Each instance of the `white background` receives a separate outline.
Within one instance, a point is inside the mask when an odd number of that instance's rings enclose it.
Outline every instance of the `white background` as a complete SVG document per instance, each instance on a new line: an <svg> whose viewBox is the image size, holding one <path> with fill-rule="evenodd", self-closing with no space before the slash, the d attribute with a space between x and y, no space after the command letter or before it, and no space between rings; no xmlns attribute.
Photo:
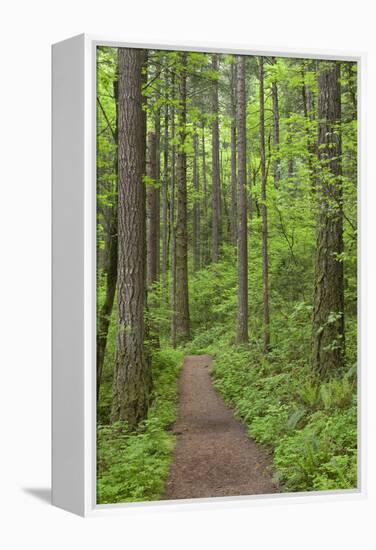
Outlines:
<svg viewBox="0 0 376 550"><path fill-rule="evenodd" d="M2 5L1 23L0 92L1 185L0 206L1 294L0 463L0 498L1 516L0 543L3 548L74 549L78 548L105 549L125 547L173 549L210 548L299 549L375 549L375 465L375 377L374 373L375 295L375 170L376 33L371 1L323 0L270 0L254 3L250 0L188 0L183 2L176 0L108 0L14 1ZM368 196L364 206L368 212L368 248L367 267L369 283L367 300L369 344L368 357L368 446L369 478L368 499L360 501L322 502L212 509L173 512L165 508L155 513L144 509L134 513L84 520L49 505L46 501L50 477L50 47L52 43L82 32L113 36L131 41L211 41L274 48L355 50L368 52L367 100L364 107L367 116Z"/></svg>

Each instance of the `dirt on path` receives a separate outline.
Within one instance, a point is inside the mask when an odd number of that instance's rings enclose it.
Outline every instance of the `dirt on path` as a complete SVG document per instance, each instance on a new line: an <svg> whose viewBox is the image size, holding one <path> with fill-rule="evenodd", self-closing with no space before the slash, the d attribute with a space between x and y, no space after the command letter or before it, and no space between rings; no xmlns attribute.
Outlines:
<svg viewBox="0 0 376 550"><path fill-rule="evenodd" d="M166 485L164 499L181 499L185 498L247 495L276 493L278 489L271 479L270 460L265 451L247 436L244 426L236 420L232 412L225 404L214 388L210 376L212 361L210 355L186 356L179 382L179 402L178 417L173 429L177 439L172 463Z"/></svg>

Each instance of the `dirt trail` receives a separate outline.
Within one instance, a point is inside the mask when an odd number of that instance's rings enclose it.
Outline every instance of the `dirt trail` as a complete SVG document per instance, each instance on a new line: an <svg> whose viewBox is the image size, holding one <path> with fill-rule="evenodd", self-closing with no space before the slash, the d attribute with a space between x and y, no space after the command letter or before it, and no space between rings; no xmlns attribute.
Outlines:
<svg viewBox="0 0 376 550"><path fill-rule="evenodd" d="M177 499L199 497L231 496L275 493L278 489L271 479L270 468L270 460L265 452L253 441L247 437L244 426L235 419L233 413L224 403L213 387L210 375L212 360L208 355L186 356L179 383L179 404L178 417L173 429L178 438L163 499Z"/></svg>

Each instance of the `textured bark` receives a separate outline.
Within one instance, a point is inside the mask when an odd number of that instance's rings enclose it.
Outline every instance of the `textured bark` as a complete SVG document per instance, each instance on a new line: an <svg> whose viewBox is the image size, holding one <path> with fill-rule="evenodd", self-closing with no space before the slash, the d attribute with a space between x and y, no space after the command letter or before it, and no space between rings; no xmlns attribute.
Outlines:
<svg viewBox="0 0 376 550"><path fill-rule="evenodd" d="M264 61L262 57L259 57L259 87L260 109L260 158L261 180L261 204L262 226L262 267L263 289L263 333L264 331L263 341L264 353L268 352L270 348L270 324L269 301L269 276L268 253L268 231L267 208L266 202L267 198L266 185L266 181L267 177L266 172L265 145L265 117L264 94Z"/></svg>
<svg viewBox="0 0 376 550"><path fill-rule="evenodd" d="M158 263L159 221L159 190L156 186L157 180L157 139L155 133L149 131L147 142L147 159L146 170L147 176L155 183L147 185L147 276L148 286L151 287L158 279Z"/></svg>
<svg viewBox="0 0 376 550"><path fill-rule="evenodd" d="M193 214L192 225L192 230L193 266L194 271L200 270L200 250L201 246L200 239L200 201L199 197L200 189L200 185L198 165L198 136L196 132L193 137L193 146L194 150L193 157L193 184L195 195L192 214Z"/></svg>
<svg viewBox="0 0 376 550"><path fill-rule="evenodd" d="M100 389L109 327L116 289L117 279L117 251L118 245L117 232L117 224L118 217L117 213L118 205L117 197L118 177L118 156L116 147L114 169L116 178L115 189L115 199L111 209L111 214L110 229L106 247L107 255L105 268L106 282L106 294L104 303L98 313L97 345L96 348L96 389L97 401L99 401ZM116 113L114 134L114 138L117 146L118 134L118 84L116 80L114 83L114 94L116 106L115 113Z"/></svg>
<svg viewBox="0 0 376 550"><path fill-rule="evenodd" d="M273 122L273 144L274 154L278 156L273 161L273 165L274 185L278 189L281 176L281 162L279 158L280 133L279 120L279 111L278 88L277 83L275 79L273 79L272 84L272 100ZM275 63L275 58L272 58L272 62Z"/></svg>
<svg viewBox="0 0 376 550"><path fill-rule="evenodd" d="M143 100L141 92L142 80L141 74L144 58L144 51L137 49L120 48L119 53L119 140L118 149L119 171L118 206L118 328L112 416L113 421L120 420L127 421L132 430L147 416L150 384L150 370L144 347L145 330L144 315L146 294L145 273L145 192L143 178L145 167L145 117L142 107Z"/></svg>
<svg viewBox="0 0 376 550"><path fill-rule="evenodd" d="M340 131L341 107L340 62L319 62L318 88L319 92L318 103L318 157L320 168L317 183L316 195L318 204L317 234L316 247L312 345L312 368L322 378L335 374L343 367L345 354L344 325L344 285L343 262L338 260L337 255L343 253L343 223L341 169L341 138Z"/></svg>
<svg viewBox="0 0 376 550"><path fill-rule="evenodd" d="M246 108L245 85L245 56L238 56L237 77L237 135L238 157L238 302L237 325L237 339L238 343L248 343L248 264L247 241L247 207L246 184Z"/></svg>
<svg viewBox="0 0 376 550"><path fill-rule="evenodd" d="M231 88L231 237L233 246L236 247L237 243L237 226L238 222L237 217L237 171L236 148L236 70L236 64L234 60L231 65L231 80L230 84Z"/></svg>
<svg viewBox="0 0 376 550"><path fill-rule="evenodd" d="M212 98L212 112L213 116L212 129L212 247L211 251L212 255L212 261L216 263L219 259L220 241L220 231L221 227L220 218L220 205L221 201L220 184L220 171L219 148L219 114L218 81L217 79L213 81ZM218 71L218 55L213 53L212 60L212 67L213 71Z"/></svg>
<svg viewBox="0 0 376 550"><path fill-rule="evenodd" d="M187 183L186 179L187 171L185 144L187 134L186 121L187 77L186 71L187 59L187 54L182 52L181 57L182 67L178 85L179 95L178 126L178 136L179 144L177 154L177 212L176 235L176 295L175 299L176 311L176 342L181 343L186 342L190 336L189 310L188 293L188 254L187 211Z"/></svg>

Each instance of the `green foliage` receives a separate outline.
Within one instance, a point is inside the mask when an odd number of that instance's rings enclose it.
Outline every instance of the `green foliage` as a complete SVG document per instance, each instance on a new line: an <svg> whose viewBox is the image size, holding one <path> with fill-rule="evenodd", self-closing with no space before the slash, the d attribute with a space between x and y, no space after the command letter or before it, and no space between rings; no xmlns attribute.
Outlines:
<svg viewBox="0 0 376 550"><path fill-rule="evenodd" d="M154 387L152 395L152 402L147 419L140 425L137 432L129 432L125 423L118 422L111 425L98 425L97 460L98 477L97 482L97 503L155 500L160 498L168 471L175 439L169 430L175 419L176 413L177 389L177 378L180 370L182 359L181 352L170 349L165 349L153 355L153 367Z"/></svg>

